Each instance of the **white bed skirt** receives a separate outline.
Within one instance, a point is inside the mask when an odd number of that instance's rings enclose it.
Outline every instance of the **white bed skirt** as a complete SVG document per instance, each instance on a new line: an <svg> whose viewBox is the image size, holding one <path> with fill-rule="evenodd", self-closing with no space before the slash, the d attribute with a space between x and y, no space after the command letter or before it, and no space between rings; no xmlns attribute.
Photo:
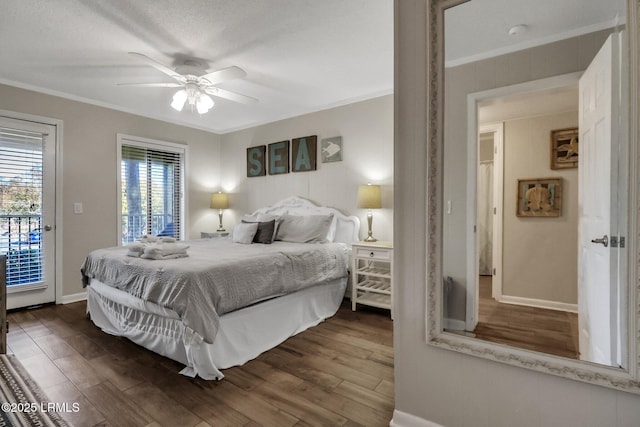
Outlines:
<svg viewBox="0 0 640 427"><path fill-rule="evenodd" d="M205 379L221 379L225 376L219 370L241 365L283 342L289 337L318 324L323 320L334 315L337 311L345 294L347 278L342 278L328 284L318 285L287 295L265 301L221 316L219 331L213 344L205 343L199 335L183 325L175 311L136 298L124 292L93 280L87 288L87 310L91 316L91 320L106 333L125 337L150 350L187 365L180 373L192 377L199 376Z"/></svg>

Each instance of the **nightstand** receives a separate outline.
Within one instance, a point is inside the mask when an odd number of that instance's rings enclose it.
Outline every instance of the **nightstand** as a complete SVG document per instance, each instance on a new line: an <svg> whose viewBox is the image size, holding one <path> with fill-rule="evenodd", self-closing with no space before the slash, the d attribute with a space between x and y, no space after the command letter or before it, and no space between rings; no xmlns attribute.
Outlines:
<svg viewBox="0 0 640 427"><path fill-rule="evenodd" d="M390 310L393 320L393 290L392 286L393 268L393 248L391 242L359 242L352 244L352 266L351 275L352 283L351 296L352 310L355 311L358 303Z"/></svg>
<svg viewBox="0 0 640 427"><path fill-rule="evenodd" d="M225 237L229 235L229 232L219 232L215 231L217 232L201 232L201 238L210 238Z"/></svg>

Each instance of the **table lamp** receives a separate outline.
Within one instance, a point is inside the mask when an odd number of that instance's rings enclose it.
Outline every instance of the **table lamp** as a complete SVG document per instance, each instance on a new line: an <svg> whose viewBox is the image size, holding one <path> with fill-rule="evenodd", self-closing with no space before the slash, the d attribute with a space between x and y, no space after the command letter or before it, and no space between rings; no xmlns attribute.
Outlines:
<svg viewBox="0 0 640 427"><path fill-rule="evenodd" d="M220 192L216 193L213 193L211 197L211 201L210 208L219 210L219 225L218 232L222 232L227 231L223 227L222 221L223 217L223 209L228 209L229 207L228 199L227 194Z"/></svg>
<svg viewBox="0 0 640 427"><path fill-rule="evenodd" d="M367 216L368 228L368 236L363 240L366 242L374 242L378 240L372 236L372 223L373 215L371 209L377 209L381 208L381 191L379 185L375 185L368 184L358 186L358 196L357 204L358 208L369 209Z"/></svg>

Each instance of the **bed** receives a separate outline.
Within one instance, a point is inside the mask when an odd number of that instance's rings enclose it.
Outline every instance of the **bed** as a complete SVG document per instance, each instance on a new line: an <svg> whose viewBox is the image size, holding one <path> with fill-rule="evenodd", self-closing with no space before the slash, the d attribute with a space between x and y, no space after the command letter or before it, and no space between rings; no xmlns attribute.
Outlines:
<svg viewBox="0 0 640 427"><path fill-rule="evenodd" d="M336 209L318 206L303 198L291 197L245 216L228 237L177 242L188 246L187 257L149 260L128 255L130 248L122 247L99 249L89 254L82 267L83 280L87 290L87 311L92 321L106 333L124 337L152 351L184 364L181 374L208 379L223 379L222 369L241 365L292 336L313 326L336 313L344 296L348 281L350 243L358 241L359 219L353 216L346 216Z"/></svg>

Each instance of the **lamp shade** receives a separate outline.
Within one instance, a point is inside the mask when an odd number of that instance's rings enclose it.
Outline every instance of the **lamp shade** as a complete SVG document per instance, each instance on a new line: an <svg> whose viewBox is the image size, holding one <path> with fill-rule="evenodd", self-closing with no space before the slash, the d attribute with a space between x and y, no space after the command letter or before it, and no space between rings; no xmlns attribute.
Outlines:
<svg viewBox="0 0 640 427"><path fill-rule="evenodd" d="M379 185L369 185L359 185L358 191L357 204L358 208L370 209L374 209L381 208L381 191Z"/></svg>
<svg viewBox="0 0 640 427"><path fill-rule="evenodd" d="M227 194L220 192L216 193L213 193L211 197L211 202L210 207L213 209L228 209L229 207L228 199Z"/></svg>

